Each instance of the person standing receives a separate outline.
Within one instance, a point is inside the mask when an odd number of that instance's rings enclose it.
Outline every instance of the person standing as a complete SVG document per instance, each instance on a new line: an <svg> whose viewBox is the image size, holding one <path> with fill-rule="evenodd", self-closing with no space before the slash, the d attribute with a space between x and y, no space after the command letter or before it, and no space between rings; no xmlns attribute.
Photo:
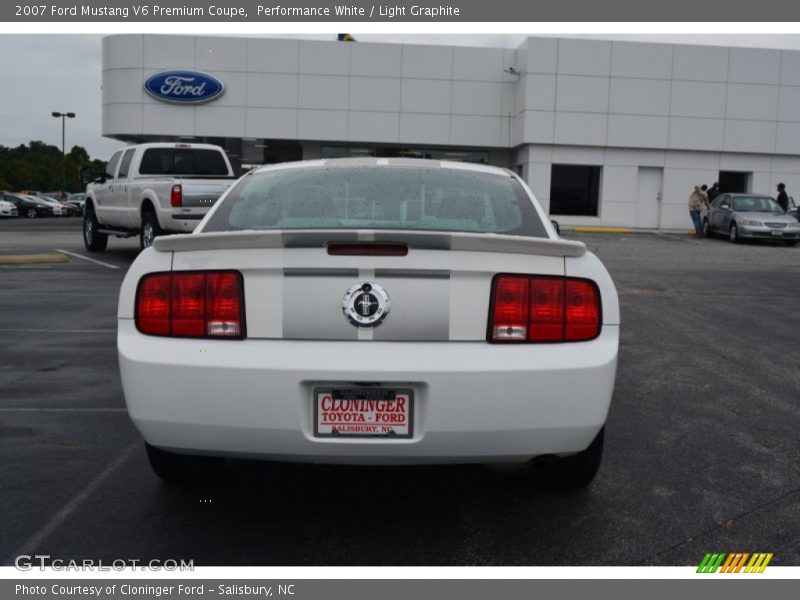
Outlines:
<svg viewBox="0 0 800 600"><path fill-rule="evenodd" d="M714 199L718 196L720 192L719 187L719 183L715 181L711 188L708 189L707 194L709 203L713 202Z"/></svg>
<svg viewBox="0 0 800 600"><path fill-rule="evenodd" d="M708 202L706 194L702 191L700 186L695 185L693 191L688 200L688 206L691 218L693 222L695 230L695 235L699 238L703 237L703 230L701 216L701 210Z"/></svg>
<svg viewBox="0 0 800 600"><path fill-rule="evenodd" d="M788 196L785 190L785 184L781 182L777 185L778 195L776 200L783 210L784 212L788 212Z"/></svg>

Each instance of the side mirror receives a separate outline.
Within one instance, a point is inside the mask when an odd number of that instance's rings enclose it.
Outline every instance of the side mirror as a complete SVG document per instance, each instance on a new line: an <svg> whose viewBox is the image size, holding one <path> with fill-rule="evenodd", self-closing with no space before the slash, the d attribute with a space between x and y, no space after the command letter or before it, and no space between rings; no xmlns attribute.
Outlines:
<svg viewBox="0 0 800 600"><path fill-rule="evenodd" d="M81 183L85 185L92 182L93 178L93 174L91 168L87 166L80 168L79 174Z"/></svg>
<svg viewBox="0 0 800 600"><path fill-rule="evenodd" d="M560 227L558 222L554 220L551 220L551 224L555 230L558 235L560 235Z"/></svg>
<svg viewBox="0 0 800 600"><path fill-rule="evenodd" d="M726 204L723 204L719 207L721 208L725 210L731 211L731 207L730 206Z"/></svg>

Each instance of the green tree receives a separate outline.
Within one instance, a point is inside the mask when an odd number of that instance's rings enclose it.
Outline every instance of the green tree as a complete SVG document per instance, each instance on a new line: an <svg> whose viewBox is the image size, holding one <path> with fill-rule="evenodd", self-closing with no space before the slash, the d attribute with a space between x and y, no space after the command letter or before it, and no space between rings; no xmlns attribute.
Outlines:
<svg viewBox="0 0 800 600"><path fill-rule="evenodd" d="M60 190L62 186L62 156L61 149L38 140L12 148L0 145L0 188L14 191L26 189L30 190L49 191ZM66 191L73 193L85 189L79 178L80 167L90 166L94 172L101 172L105 167L104 161L91 158L85 148L75 145L66 156Z"/></svg>
<svg viewBox="0 0 800 600"><path fill-rule="evenodd" d="M83 147L74 145L67 156L69 160L72 160L74 164L81 165L89 163L91 160L87 151Z"/></svg>

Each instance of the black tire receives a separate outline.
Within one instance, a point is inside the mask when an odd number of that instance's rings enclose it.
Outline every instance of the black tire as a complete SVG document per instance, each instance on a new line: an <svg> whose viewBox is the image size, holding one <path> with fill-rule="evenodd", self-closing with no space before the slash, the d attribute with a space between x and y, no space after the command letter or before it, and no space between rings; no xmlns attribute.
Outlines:
<svg viewBox="0 0 800 600"><path fill-rule="evenodd" d="M702 232L704 237L710 237L712 236L712 232L710 228L709 223L707 218L704 218L702 224Z"/></svg>
<svg viewBox="0 0 800 600"><path fill-rule="evenodd" d="M177 454L160 449L145 443L148 459L151 467L157 476L166 481L173 483L186 483L208 481L220 476L224 466L224 458L208 457Z"/></svg>
<svg viewBox="0 0 800 600"><path fill-rule="evenodd" d="M737 244L741 242L741 239L738 234L738 228L735 222L730 225L728 238L732 243Z"/></svg>
<svg viewBox="0 0 800 600"><path fill-rule="evenodd" d="M94 214L93 208L87 206L83 221L83 236L86 249L91 252L101 252L106 249L108 241L108 234L98 233L99 225Z"/></svg>
<svg viewBox="0 0 800 600"><path fill-rule="evenodd" d="M797 240L791 240L785 242L786 246L791 247L795 247L797 244Z"/></svg>
<svg viewBox="0 0 800 600"><path fill-rule="evenodd" d="M28 208L27 210L26 208L25 216L28 218L37 218L38 216L37 212L35 208Z"/></svg>
<svg viewBox="0 0 800 600"><path fill-rule="evenodd" d="M158 220L155 214L152 210L148 210L143 213L140 234L140 250L144 250L151 246L156 237L163 235L163 231L160 227Z"/></svg>
<svg viewBox="0 0 800 600"><path fill-rule="evenodd" d="M559 459L554 466L553 483L558 487L568 489L577 489L585 487L593 481L599 469L602 457L604 441L604 426L587 449L574 455Z"/></svg>

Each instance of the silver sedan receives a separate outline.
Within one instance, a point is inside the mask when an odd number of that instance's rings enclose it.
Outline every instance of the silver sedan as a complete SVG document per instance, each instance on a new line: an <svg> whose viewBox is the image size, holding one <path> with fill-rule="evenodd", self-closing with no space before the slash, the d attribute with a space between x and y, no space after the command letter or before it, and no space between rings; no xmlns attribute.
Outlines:
<svg viewBox="0 0 800 600"><path fill-rule="evenodd" d="M800 238L800 224L792 215L785 213L775 200L768 196L752 194L720 194L709 206L703 219L704 232L706 235L717 234L726 235L731 242L737 243L745 239L765 239L783 241L786 245L795 246Z"/></svg>

